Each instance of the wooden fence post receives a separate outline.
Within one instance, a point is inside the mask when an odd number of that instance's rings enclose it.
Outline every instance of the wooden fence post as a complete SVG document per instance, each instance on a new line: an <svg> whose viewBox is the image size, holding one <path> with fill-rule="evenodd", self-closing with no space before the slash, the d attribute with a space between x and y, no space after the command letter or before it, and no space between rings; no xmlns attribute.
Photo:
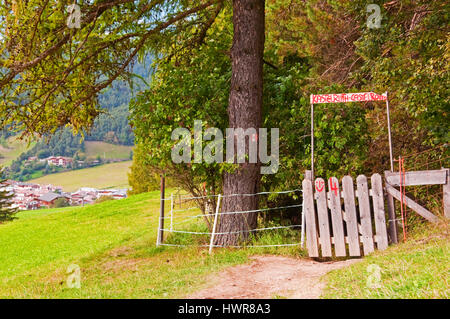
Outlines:
<svg viewBox="0 0 450 319"><path fill-rule="evenodd" d="M388 215L388 217L389 239L392 244L397 244L398 242L398 236L397 223L395 209L394 199L392 195L386 192Z"/></svg>
<svg viewBox="0 0 450 319"><path fill-rule="evenodd" d="M376 233L377 248L382 251L388 247L388 243L385 218L384 201L381 175L376 173L371 176L372 199L373 203L374 217Z"/></svg>
<svg viewBox="0 0 450 319"><path fill-rule="evenodd" d="M164 230L163 232L164 226L164 215L165 195L165 178L164 174L161 174L160 195L160 214L158 231L157 240L157 245L158 247L163 242Z"/></svg>
<svg viewBox="0 0 450 319"><path fill-rule="evenodd" d="M446 218L450 218L450 171L448 168L447 171L447 175L446 184L443 185L443 194L444 210L444 214Z"/></svg>
<svg viewBox="0 0 450 319"><path fill-rule="evenodd" d="M373 235L370 209L370 205L369 194L366 176L360 174L357 178L357 193L361 224L361 237L362 237L364 256L374 251Z"/></svg>
<svg viewBox="0 0 450 319"><path fill-rule="evenodd" d="M395 244L399 243L398 242L398 224L396 219L396 215L394 199L392 195L386 191L387 206L388 212L388 231L389 239L390 243ZM388 183L386 175L392 171L385 171L385 185L389 184Z"/></svg>
<svg viewBox="0 0 450 319"><path fill-rule="evenodd" d="M315 181L315 187L316 193L315 193L317 208L317 213L319 228L319 240L321 248L322 257L332 257L332 249L330 231L329 221L328 214L328 209L326 193L325 181L321 178L317 178Z"/></svg>
<svg viewBox="0 0 450 319"><path fill-rule="evenodd" d="M346 223L347 235L348 239L349 251L350 256L361 256L360 246L359 233L358 228L356 208L355 201L353 180L352 177L347 175L342 180L342 184L344 201L344 205L346 217L345 221Z"/></svg>
<svg viewBox="0 0 450 319"><path fill-rule="evenodd" d="M342 216L341 201L339 186L339 180L335 177L331 177L328 181L329 207L330 206L332 222L332 227L334 240L335 256L338 257L342 256L346 256L346 249L344 231Z"/></svg>
<svg viewBox="0 0 450 319"><path fill-rule="evenodd" d="M303 193L303 209L305 213L306 225L306 229L307 237L306 235L307 242L307 246L308 252L310 257L319 257L318 249L317 234L316 224L315 217L314 200L311 180L304 179L302 183Z"/></svg>

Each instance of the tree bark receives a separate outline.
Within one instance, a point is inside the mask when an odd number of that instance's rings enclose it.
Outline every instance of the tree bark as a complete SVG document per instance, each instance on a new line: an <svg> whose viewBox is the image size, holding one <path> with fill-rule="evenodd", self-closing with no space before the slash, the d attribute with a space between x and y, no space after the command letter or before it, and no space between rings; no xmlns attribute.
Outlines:
<svg viewBox="0 0 450 319"><path fill-rule="evenodd" d="M263 58L265 35L265 0L233 0L233 13L234 35L231 51L232 67L232 75L228 109L229 123L229 128L255 128L257 133L261 125L263 88ZM258 196L227 196L233 194L253 194L258 192L260 180L260 163L248 163L248 156L246 162L239 165L238 169L231 173L224 173L223 190L224 196L221 212L227 212L256 210L258 206ZM257 227L257 213L220 215L217 233L234 232L240 232L235 234L217 235L214 244L226 246L236 245L242 240L248 239L250 231ZM248 155L249 149L248 140L246 140L246 154ZM236 153L236 135L235 138L235 155Z"/></svg>

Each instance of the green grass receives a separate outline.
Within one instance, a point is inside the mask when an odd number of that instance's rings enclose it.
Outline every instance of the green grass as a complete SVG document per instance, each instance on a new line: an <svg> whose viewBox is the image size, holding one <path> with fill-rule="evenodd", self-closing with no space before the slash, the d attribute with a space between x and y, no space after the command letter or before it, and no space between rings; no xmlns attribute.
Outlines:
<svg viewBox="0 0 450 319"><path fill-rule="evenodd" d="M212 255L208 255L208 249L195 247L189 248L155 247L159 208L158 191L134 196L120 201L109 201L96 205L24 212L19 213L19 219L0 226L0 298L173 298L184 297L207 284L207 280L211 274L230 266L246 262L249 256L256 253L299 254L290 248L269 250L263 249L216 249ZM68 277L67 269L72 263L81 267L81 289L68 288L66 282ZM166 242L176 242L180 240L177 235L168 238ZM194 223L185 227L201 229L202 225ZM194 242L192 238L183 240L190 245ZM191 210L183 214L195 212Z"/></svg>
<svg viewBox="0 0 450 319"><path fill-rule="evenodd" d="M378 298L389 299L399 298L404 299L421 298L449 298L450 292L449 281L450 259L448 226L446 222L438 227L427 226L417 229L407 242L392 246L384 251L379 251L367 257L362 261L349 267L334 271L325 276L328 285L322 298ZM368 285L368 277L377 278L373 276L378 267L381 277L377 285Z"/></svg>
<svg viewBox="0 0 450 319"><path fill-rule="evenodd" d="M126 161L124 162L112 163L85 169L64 172L47 175L36 179L30 180L31 183L44 184L51 184L63 187L63 190L69 192L75 191L81 187L108 188L128 188L128 170L131 165L132 161Z"/></svg>
<svg viewBox="0 0 450 319"><path fill-rule="evenodd" d="M134 196L120 201L110 201L88 206L20 212L16 221L0 224L0 298L182 298L208 285L208 280L227 267L247 262L249 256L257 254L279 254L291 256L304 256L304 252L297 247L236 249L215 249L212 255L208 255L208 248L191 247L185 248L155 247L159 210L159 191ZM377 252L350 267L334 271L323 278L328 282L323 298L448 298L449 247L447 226L434 229L429 227L421 229L409 242L393 246L382 252ZM289 241L298 242L298 233L286 229L283 234L269 233L255 239L255 245L272 244ZM180 234L166 236L166 243L191 245L209 243L208 235L200 236ZM381 288L367 289L366 284L369 265L378 265L381 270ZM74 263L81 268L81 289L68 288L66 281L69 275L66 270ZM206 231L201 220L176 225L176 229ZM197 213L195 209L175 215L180 217ZM165 227L170 227L167 219ZM282 298L274 294L273 298Z"/></svg>
<svg viewBox="0 0 450 319"><path fill-rule="evenodd" d="M117 145L99 141L85 141L85 155L89 158L95 158L99 156L103 159L130 159L130 153L134 147L131 146Z"/></svg>
<svg viewBox="0 0 450 319"><path fill-rule="evenodd" d="M17 139L17 137L9 137L4 143L0 144L0 166L8 166L17 158L24 152L32 148L35 143L36 142L32 142L29 146L27 142Z"/></svg>

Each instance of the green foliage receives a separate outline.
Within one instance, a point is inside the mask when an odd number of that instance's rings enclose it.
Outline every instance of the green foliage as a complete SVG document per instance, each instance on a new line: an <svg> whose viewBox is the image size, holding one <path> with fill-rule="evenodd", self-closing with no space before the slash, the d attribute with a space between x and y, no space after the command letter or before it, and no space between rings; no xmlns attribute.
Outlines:
<svg viewBox="0 0 450 319"><path fill-rule="evenodd" d="M132 79L131 88L128 82L120 81L114 81L112 87L102 93L99 97L99 104L102 108L107 110L107 114L100 114L94 123L93 127L85 137L86 141L104 141L110 143L124 145L134 145L134 135L128 121L130 113L128 107L130 101L134 96L136 91L144 89L147 84L142 79L148 81L149 77L152 72L151 63L152 65L152 56L148 55L142 62L137 62L133 67L133 73L138 76Z"/></svg>
<svg viewBox="0 0 450 319"><path fill-rule="evenodd" d="M295 55L308 59L312 72L302 88L309 94L361 91L389 92L394 156L422 151L436 145L442 145L449 142L448 85L449 52L448 37L448 12L445 1L375 1L381 8L381 29L371 29L366 26L369 15L366 11L367 1L360 0L354 1L320 1L316 0L298 1L275 0L268 2L267 19L267 46L276 53L278 60L283 61ZM318 150L317 167L323 176L337 171L332 162L344 161L341 172L351 169L352 174L382 172L390 167L385 104L371 103L324 105L316 105L317 140L319 148L331 142L334 149L341 149L340 155L328 154L329 148ZM351 122L331 124L328 116L324 118L318 115L324 108L336 108L329 115L343 110L351 116L356 116L354 129ZM346 147L341 145L344 141L356 142L366 147L348 154ZM336 137L324 135L324 128L336 130ZM330 156L330 166L322 162L326 155ZM430 158L446 156L442 152L433 154ZM335 140L341 137L343 141ZM426 165L426 160L420 164Z"/></svg>
<svg viewBox="0 0 450 319"><path fill-rule="evenodd" d="M5 181L0 181L0 224L9 221L13 220L16 218L15 216L17 212L17 208L13 208L11 207L12 203L12 199L15 195L12 193L7 192L6 190L2 190L2 188L6 185L2 183Z"/></svg>
<svg viewBox="0 0 450 319"><path fill-rule="evenodd" d="M230 168L229 164L205 163L175 164L171 163L171 149L176 142L171 140L171 133L175 128L186 127L193 133L194 120L202 120L205 127L218 127L224 132L228 124L226 111L228 103L229 85L231 73L231 63L228 54L232 39L231 11L226 8L217 18L205 40L205 45L191 52L189 56L172 55L171 51L155 61L156 69L150 88L137 96L129 106L132 111L131 122L133 126L140 155L133 158L136 168L143 167L144 163L158 172L164 171L179 185L194 193L199 193L200 186L205 182L207 189L220 191L222 184L222 172ZM280 128L280 167L277 174L263 176L262 188L266 190L277 190L298 187L304 171L310 164L310 109L308 95L303 88L307 83L307 78L311 71L310 61L293 53L277 63L276 68L265 64L264 79L263 128ZM355 174L362 171L362 163L367 155L367 124L365 120L366 111L355 105L348 105L345 110L332 107L323 107L316 110L316 132L319 142L316 148L318 159L318 174L331 175L353 170ZM269 61L277 61L276 49L267 48L265 58ZM279 195L279 199L270 197L269 201L288 202L299 198L285 198ZM137 174L137 169L130 177ZM137 186L139 182L131 182Z"/></svg>
<svg viewBox="0 0 450 319"><path fill-rule="evenodd" d="M448 112L449 51L448 38L448 24L449 18L448 3L437 1L410 1L402 1L401 11L397 4L382 11L383 16L382 27L376 31L366 28L361 28L361 37L355 43L357 53L363 60L360 71L354 76L365 85L380 91L388 89L391 94L392 104L401 110L397 116L410 116L419 125L411 125L405 129L412 129L417 134L422 130L426 130L428 137L422 142L434 144L444 143L450 141L450 116ZM353 2L348 8L355 8ZM355 9L352 13L359 17ZM397 129L404 130L405 126Z"/></svg>
<svg viewBox="0 0 450 319"><path fill-rule="evenodd" d="M205 40L207 44L193 50L189 56L173 56L171 51L155 62L158 66L152 80L151 88L139 94L130 104L131 116L131 121L136 137L137 148L142 154L146 154L145 163L159 172L165 171L177 184L193 191L200 192L198 185L206 181L208 187L216 189L221 187L220 167L217 163L209 164L172 164L171 159L171 148L177 142L171 141L171 133L175 128L184 127L193 132L194 120L202 120L205 127L216 127L224 130L227 124L226 110L231 72L231 66L229 58L226 54L229 48L232 37L232 26L230 22L230 11L221 14L210 30ZM196 32L195 28L184 33ZM135 157L139 160L141 156Z"/></svg>
<svg viewBox="0 0 450 319"><path fill-rule="evenodd" d="M2 40L0 44L0 129L7 127L27 135L53 133L58 129L68 125L76 132L89 131L98 115L103 112L98 102L98 96L116 80L122 80L130 83L135 76L132 67L139 58L142 62L149 53L157 53L163 48L175 42L178 31L195 26L201 31L215 11L218 4L214 1L173 0L159 1L136 0L118 1L83 1L79 3L81 14L80 28L71 28L67 23L69 16L67 10L69 5L74 3L70 0L17 0L5 2L0 8L0 36Z"/></svg>
<svg viewBox="0 0 450 319"><path fill-rule="evenodd" d="M70 206L70 205L67 199L61 197L61 198L56 199L54 203L51 206L51 208L59 208L66 207Z"/></svg>
<svg viewBox="0 0 450 319"><path fill-rule="evenodd" d="M129 192L131 194L138 194L158 190L160 186L160 178L156 170L153 166L148 164L148 154L144 152L144 148L140 145L138 145L133 153L133 162L130 168L130 172L128 174L128 181L131 188Z"/></svg>

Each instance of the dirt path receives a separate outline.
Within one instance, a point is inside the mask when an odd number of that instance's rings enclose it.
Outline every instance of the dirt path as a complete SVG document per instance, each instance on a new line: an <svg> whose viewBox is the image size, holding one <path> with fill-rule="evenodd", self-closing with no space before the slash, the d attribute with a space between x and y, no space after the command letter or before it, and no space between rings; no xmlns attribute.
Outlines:
<svg viewBox="0 0 450 319"><path fill-rule="evenodd" d="M262 299L279 297L301 299L315 299L320 297L322 290L326 284L319 279L328 272L332 270L342 268L358 261L357 259L334 262L316 262L311 260L299 259L277 256L254 256L250 264L241 265L229 268L224 271L218 277L210 278L213 282L212 286L188 296L191 299L207 299L211 298L218 299L231 299L262 298Z"/></svg>

